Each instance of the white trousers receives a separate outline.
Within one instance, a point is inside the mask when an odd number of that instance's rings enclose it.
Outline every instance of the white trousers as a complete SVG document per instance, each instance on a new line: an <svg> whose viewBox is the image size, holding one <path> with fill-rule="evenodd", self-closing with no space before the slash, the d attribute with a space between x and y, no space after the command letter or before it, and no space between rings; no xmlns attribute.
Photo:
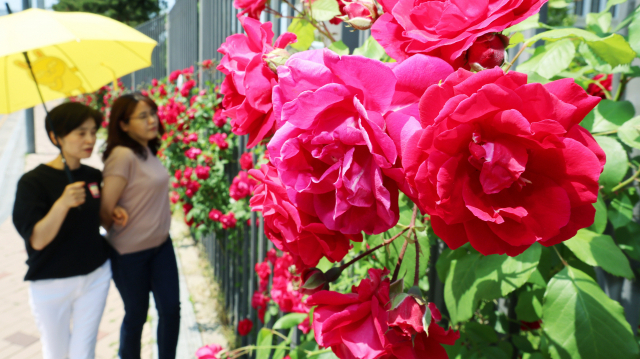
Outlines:
<svg viewBox="0 0 640 359"><path fill-rule="evenodd" d="M30 303L35 320L41 336L43 359L93 359L95 355L95 349L99 325L104 309L112 275L109 259L103 265L87 275L58 279L39 280L31 282L29 289Z"/></svg>

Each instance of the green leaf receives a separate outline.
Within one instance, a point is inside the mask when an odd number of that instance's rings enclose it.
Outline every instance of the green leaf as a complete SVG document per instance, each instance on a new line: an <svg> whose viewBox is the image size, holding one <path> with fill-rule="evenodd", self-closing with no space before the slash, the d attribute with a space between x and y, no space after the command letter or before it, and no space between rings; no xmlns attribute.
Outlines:
<svg viewBox="0 0 640 359"><path fill-rule="evenodd" d="M635 110L632 103L628 101L622 101L602 100L595 109L594 112L595 116L593 126L590 130L593 132L603 132L616 130L635 115Z"/></svg>
<svg viewBox="0 0 640 359"><path fill-rule="evenodd" d="M602 35L609 32L611 26L612 14L609 12L605 12L601 13L589 13L586 17L586 21L587 29L592 31L597 34Z"/></svg>
<svg viewBox="0 0 640 359"><path fill-rule="evenodd" d="M339 55L349 55L349 49L345 43L341 40L339 41L334 42L328 46L329 49L333 51Z"/></svg>
<svg viewBox="0 0 640 359"><path fill-rule="evenodd" d="M534 322L540 319L542 315L542 302L545 290L542 288L527 288L527 290L520 293L515 310L518 320L529 322Z"/></svg>
<svg viewBox="0 0 640 359"><path fill-rule="evenodd" d="M629 64L637 56L625 38L618 34L613 34L603 38L591 32L576 28L563 28L561 29L556 29L544 32L530 38L526 43L530 45L542 39L549 40L557 40L566 38L583 40L597 56L614 67L623 64Z"/></svg>
<svg viewBox="0 0 640 359"><path fill-rule="evenodd" d="M539 13L536 13L525 20L519 23L502 31L506 35L530 29L538 28L540 27L539 18Z"/></svg>
<svg viewBox="0 0 640 359"><path fill-rule="evenodd" d="M627 41L620 34L614 34L597 41L587 41L587 43L594 52L597 55L613 67L625 64L630 64L636 56L635 52Z"/></svg>
<svg viewBox="0 0 640 359"><path fill-rule="evenodd" d="M621 181L627 173L629 166L629 164L626 152L620 143L614 138L603 136L594 136L594 137L605 153L607 160L602 173L600 176L600 184L603 185L605 190L609 191Z"/></svg>
<svg viewBox="0 0 640 359"><path fill-rule="evenodd" d="M608 217L614 228L615 229L625 226L633 220L633 210L634 204L626 193L621 193L611 201L608 211Z"/></svg>
<svg viewBox="0 0 640 359"><path fill-rule="evenodd" d="M618 132L618 136L620 140L629 146L640 149L640 116L631 119L627 121L619 127Z"/></svg>
<svg viewBox="0 0 640 359"><path fill-rule="evenodd" d="M508 49L509 49L516 46L516 45L525 41L524 35L520 32L517 32L510 36L509 40L509 44L507 48Z"/></svg>
<svg viewBox="0 0 640 359"><path fill-rule="evenodd" d="M341 14L337 0L316 0L311 3L310 8L312 17L317 21L328 21Z"/></svg>
<svg viewBox="0 0 640 359"><path fill-rule="evenodd" d="M506 295L523 285L536 269L541 253L541 248L539 244L535 244L517 257L510 257L506 255L496 255L484 256L474 251L452 261L445 282L444 297L453 324L471 319L480 300L492 300Z"/></svg>
<svg viewBox="0 0 640 359"><path fill-rule="evenodd" d="M628 359L637 359L640 352L630 327L624 316L623 309L618 302L611 299L604 293L593 279L584 273L572 267L566 267L552 278L545 294L543 309L543 328L546 335L551 341L549 351L553 359L600 359L605 358Z"/></svg>
<svg viewBox="0 0 640 359"><path fill-rule="evenodd" d="M640 18L635 18L630 24L628 30L628 35L629 43L631 47L636 53L640 52Z"/></svg>
<svg viewBox="0 0 640 359"><path fill-rule="evenodd" d="M608 12L613 6L627 2L627 0L609 0L607 3L606 7L604 11L604 12Z"/></svg>
<svg viewBox="0 0 640 359"><path fill-rule="evenodd" d="M616 241L619 247L630 257L640 262L640 224L632 222L627 225L623 227L619 228L615 230L615 235Z"/></svg>
<svg viewBox="0 0 640 359"><path fill-rule="evenodd" d="M601 196L599 196L597 202L593 204L596 210L595 218L594 219L594 223L588 228L589 230L599 234L603 233L606 227L608 219L607 212L607 208L605 203Z"/></svg>
<svg viewBox="0 0 640 359"><path fill-rule="evenodd" d="M547 44L537 49L536 50L536 55L518 66L518 71L527 72L535 72L546 78L551 78L567 68L571 63L576 53L575 46L571 40L566 39Z"/></svg>
<svg viewBox="0 0 640 359"><path fill-rule="evenodd" d="M498 337L494 329L487 325L483 325L479 323L474 321L470 321L464 325L465 332L471 340L477 343L495 343L498 341Z"/></svg>
<svg viewBox="0 0 640 359"><path fill-rule="evenodd" d="M355 49L352 55L360 55L369 58L377 60L381 60L386 54L384 48L375 40L373 36L370 36L361 47Z"/></svg>
<svg viewBox="0 0 640 359"><path fill-rule="evenodd" d="M286 330L298 325L304 321L304 319L308 317L308 314L300 313L289 313L278 319L275 323L273 327L274 330L282 329Z"/></svg>
<svg viewBox="0 0 640 359"><path fill-rule="evenodd" d="M272 345L273 337L273 333L268 329L264 328L259 331L257 338L257 347L266 347ZM269 359L271 352L271 348L261 348L256 350L256 359Z"/></svg>
<svg viewBox="0 0 640 359"><path fill-rule="evenodd" d="M607 235L600 235L581 228L573 238L564 243L578 258L587 264L600 267L604 270L614 275L632 279L635 277L628 261L621 249L616 245L611 237Z"/></svg>
<svg viewBox="0 0 640 359"><path fill-rule="evenodd" d="M299 18L295 18L289 26L287 31L296 34L297 38L297 42L290 45L293 48L300 51L308 50L314 40L314 34L315 28L312 24L305 20Z"/></svg>

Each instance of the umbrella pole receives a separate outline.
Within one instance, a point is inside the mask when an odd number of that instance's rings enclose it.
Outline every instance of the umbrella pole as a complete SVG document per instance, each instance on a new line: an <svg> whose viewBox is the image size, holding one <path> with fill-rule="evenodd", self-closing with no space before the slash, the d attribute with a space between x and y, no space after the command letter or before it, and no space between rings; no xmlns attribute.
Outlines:
<svg viewBox="0 0 640 359"><path fill-rule="evenodd" d="M60 150L60 154L63 164L65 173L67 177L69 184L74 183L73 177L70 170L68 166L60 145L60 140L54 128L51 123L49 123L51 129L54 135L55 141L54 145ZM37 81L28 55L26 51L22 53L28 66L32 77L36 86L36 88L46 114L45 121L50 121L49 113L42 95L39 85ZM5 4L8 14L12 14L11 8L6 1ZM81 211L81 206L76 207Z"/></svg>

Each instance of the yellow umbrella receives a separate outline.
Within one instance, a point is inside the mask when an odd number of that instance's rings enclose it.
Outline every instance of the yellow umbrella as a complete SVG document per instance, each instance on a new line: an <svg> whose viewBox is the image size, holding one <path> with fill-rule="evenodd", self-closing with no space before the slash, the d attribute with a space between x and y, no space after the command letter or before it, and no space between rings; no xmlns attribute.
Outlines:
<svg viewBox="0 0 640 359"><path fill-rule="evenodd" d="M121 76L151 65L151 53L157 42L132 28L115 20L99 15L76 12L71 13L47 11L38 9L30 9L17 13L0 17L0 114L9 113L38 105L41 101L23 52L27 52L36 79L42 94L42 100L47 101L93 91Z"/></svg>

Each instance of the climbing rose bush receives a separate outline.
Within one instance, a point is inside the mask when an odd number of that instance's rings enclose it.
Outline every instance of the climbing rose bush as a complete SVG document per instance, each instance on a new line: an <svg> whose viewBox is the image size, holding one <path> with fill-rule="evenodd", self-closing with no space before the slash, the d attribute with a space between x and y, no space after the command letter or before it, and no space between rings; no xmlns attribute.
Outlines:
<svg viewBox="0 0 640 359"><path fill-rule="evenodd" d="M399 219L398 202L399 188L406 188L396 146L385 130L385 117L398 112L397 121L406 121L411 115L412 104L425 89L450 73L452 68L439 59L421 56L412 64L422 66L409 68L400 64L392 68L379 61L357 56L340 56L327 49L295 53L284 65L278 68L279 84L273 89L274 113L277 123L282 123L267 146L271 162L277 170L289 195L289 199L295 207L313 206L313 212L328 229L346 234L379 234L394 226ZM415 76L418 68L431 70L427 76ZM309 201L299 201L297 195L303 195Z"/></svg>
<svg viewBox="0 0 640 359"><path fill-rule="evenodd" d="M319 220L309 198L300 201L304 206L296 207L288 197L286 188L281 181L275 168L272 164L261 165L260 170L250 170L249 174L259 181L253 196L250 201L250 205L253 211L261 211L264 217L265 233L278 249L289 253L296 264L298 271L317 265L323 256L333 262L342 260L351 247L350 240L362 242L362 235L345 235L339 232L330 230ZM296 195L301 198L306 195Z"/></svg>
<svg viewBox="0 0 640 359"><path fill-rule="evenodd" d="M232 131L238 135L249 135L249 142L247 147L253 147L266 137L273 133L275 124L272 109L271 91L277 82L277 76L269 67L263 58L275 49L284 49L288 44L296 41L296 36L290 32L282 35L272 44L273 37L272 24L268 22L263 24L253 18L240 16L239 20L247 34L235 34L228 37L218 50L223 56L217 68L226 75L221 87L221 91L224 96L222 104L224 108L222 115L231 118Z"/></svg>
<svg viewBox="0 0 640 359"><path fill-rule="evenodd" d="M589 95L571 79L558 80L544 85L537 83L527 84L527 75L515 72L504 73L501 68L474 73L461 69L449 76L441 85L430 86L420 101L420 122L408 121L404 130L414 132L403 147L403 163L408 181L418 193L418 205L431 216L433 231L454 250L467 242L484 255L497 254L517 255L536 242L550 246L572 238L577 230L592 225L595 213L592 203L596 202L598 194L598 179L605 162L605 154L589 132L577 124L599 103L600 99Z"/></svg>
<svg viewBox="0 0 640 359"><path fill-rule="evenodd" d="M440 57L457 68L465 66L467 62L465 53L479 37L491 33L498 33L511 26L519 23L537 12L547 0L489 0L483 1L467 0L379 0L385 12L375 23L372 28L372 35L385 49L388 55L400 62L416 54L425 54Z"/></svg>

